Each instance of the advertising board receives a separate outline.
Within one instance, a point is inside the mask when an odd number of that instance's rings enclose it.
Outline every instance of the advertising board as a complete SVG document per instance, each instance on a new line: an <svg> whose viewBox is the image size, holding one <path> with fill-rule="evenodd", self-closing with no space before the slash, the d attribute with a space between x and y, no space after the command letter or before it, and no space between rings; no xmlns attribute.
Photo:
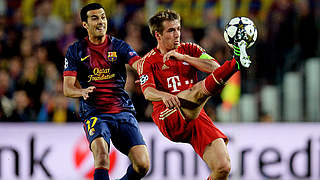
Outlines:
<svg viewBox="0 0 320 180"><path fill-rule="evenodd" d="M277 123L263 124L219 124L215 125L224 132L230 139L228 146L232 167L230 179L235 180L241 179L250 180L270 179L289 180L297 179L312 180L320 180L320 123L313 123L281 124ZM67 124L63 125L51 124L40 124L26 123L12 124L0 123L0 180L84 180L91 179L94 171L92 154L90 152L81 124ZM147 176L143 179L150 180L205 180L210 172L206 165L194 152L190 145L181 143L173 143L162 136L156 126L152 123L140 123L141 130L147 143L151 161L151 166ZM128 158L119 152L111 144L110 157L110 179L121 178L130 162Z"/></svg>

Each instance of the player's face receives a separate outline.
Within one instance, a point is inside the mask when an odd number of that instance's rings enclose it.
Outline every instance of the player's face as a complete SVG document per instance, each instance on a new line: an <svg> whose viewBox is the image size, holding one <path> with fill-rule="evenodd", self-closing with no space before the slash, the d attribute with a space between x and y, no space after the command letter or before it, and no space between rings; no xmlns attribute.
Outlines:
<svg viewBox="0 0 320 180"><path fill-rule="evenodd" d="M107 19L104 10L102 8L95 10L91 10L87 12L87 17L88 15L87 22L83 22L83 26L87 29L89 36L92 37L97 38L105 36L105 35L107 31Z"/></svg>
<svg viewBox="0 0 320 180"><path fill-rule="evenodd" d="M160 46L161 47L165 48L168 51L175 49L180 45L180 41L181 27L179 20L176 20L172 21L164 21L163 23L163 27L164 27L162 35L160 33L159 35L158 42Z"/></svg>

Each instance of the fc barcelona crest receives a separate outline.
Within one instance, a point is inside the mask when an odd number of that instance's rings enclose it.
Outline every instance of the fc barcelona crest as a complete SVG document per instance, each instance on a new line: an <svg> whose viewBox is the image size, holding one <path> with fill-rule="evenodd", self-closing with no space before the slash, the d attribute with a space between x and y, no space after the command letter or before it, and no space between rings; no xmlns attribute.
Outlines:
<svg viewBox="0 0 320 180"><path fill-rule="evenodd" d="M108 61L113 62L117 60L117 56L116 52L108 52L108 58L107 56L108 60Z"/></svg>

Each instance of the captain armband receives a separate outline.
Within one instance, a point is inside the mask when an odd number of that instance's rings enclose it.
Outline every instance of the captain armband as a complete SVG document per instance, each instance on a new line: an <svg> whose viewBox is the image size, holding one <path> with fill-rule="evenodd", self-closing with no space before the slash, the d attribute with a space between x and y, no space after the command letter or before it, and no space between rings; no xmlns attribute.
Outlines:
<svg viewBox="0 0 320 180"><path fill-rule="evenodd" d="M203 59L215 59L209 55L210 54L204 53L198 58Z"/></svg>

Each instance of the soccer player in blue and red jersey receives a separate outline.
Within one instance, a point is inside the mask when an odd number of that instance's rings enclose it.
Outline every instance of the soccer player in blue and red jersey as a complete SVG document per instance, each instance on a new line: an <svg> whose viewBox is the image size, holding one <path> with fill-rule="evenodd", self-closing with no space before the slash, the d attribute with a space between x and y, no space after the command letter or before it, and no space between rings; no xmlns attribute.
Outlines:
<svg viewBox="0 0 320 180"><path fill-rule="evenodd" d="M87 30L88 36L70 46L65 56L64 79L63 87L65 96L80 99L80 111L79 111L94 159L94 165L95 169L94 176L94 180L109 180L108 170L109 168L109 157L110 139L118 150L128 156L132 164L128 167L127 172L121 179L124 180L138 180L145 176L149 168L150 164L148 152L137 122L135 118L135 110L131 100L124 89L126 78L126 71L125 64L129 64L136 69L137 62L140 58L134 50L126 43L107 34L107 19L103 6L94 2L83 7L80 13L83 27Z"/></svg>
<svg viewBox="0 0 320 180"><path fill-rule="evenodd" d="M230 160L226 146L228 139L213 123L203 109L204 106L210 97L220 92L223 87L225 82L236 72L241 68L250 66L250 61L245 51L246 46L245 42L238 39L241 44L240 48L235 46L235 55L233 59L220 66L215 59L209 56L204 49L193 43L180 43L180 33L181 27L179 14L170 10L165 10L157 13L149 19L149 25L150 31L157 41L157 47L152 50L141 59L138 65L138 73L140 77L140 82L142 90L146 99L152 101L153 105L153 110L152 117L155 123L164 136L173 141L178 142L183 142L191 144L198 155L202 158L212 171L207 180L227 180L230 170ZM198 82L196 72L199 70L211 74L203 80Z"/></svg>

